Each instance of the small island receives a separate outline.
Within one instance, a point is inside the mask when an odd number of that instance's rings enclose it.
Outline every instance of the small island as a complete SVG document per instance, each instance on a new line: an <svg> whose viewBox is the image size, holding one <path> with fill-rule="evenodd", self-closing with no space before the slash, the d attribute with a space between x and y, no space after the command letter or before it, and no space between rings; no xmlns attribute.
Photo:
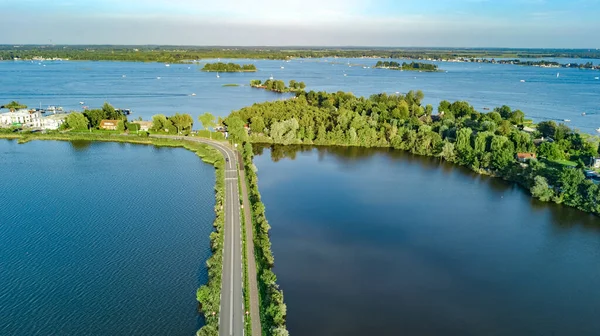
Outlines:
<svg viewBox="0 0 600 336"><path fill-rule="evenodd" d="M269 79L264 82L260 80L254 80L250 81L250 86L256 88L264 89L275 92L281 93L303 91L306 86L304 82L298 82L294 80L289 80L289 86L286 86L284 81L280 80L275 80Z"/></svg>
<svg viewBox="0 0 600 336"><path fill-rule="evenodd" d="M220 62L216 63L208 63L200 70L208 72L255 72L258 70L254 64L244 64L242 65L234 63L227 63Z"/></svg>
<svg viewBox="0 0 600 336"><path fill-rule="evenodd" d="M434 64L414 62L408 63L404 62L401 64L397 62L391 61L378 61L375 66L375 68L379 68L396 70L417 71L422 71L433 72L438 71L438 67Z"/></svg>

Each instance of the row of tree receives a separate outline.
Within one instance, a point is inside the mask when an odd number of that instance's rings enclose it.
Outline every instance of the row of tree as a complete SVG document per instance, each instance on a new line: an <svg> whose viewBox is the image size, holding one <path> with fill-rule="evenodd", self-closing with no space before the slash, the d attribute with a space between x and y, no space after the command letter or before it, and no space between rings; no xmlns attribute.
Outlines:
<svg viewBox="0 0 600 336"><path fill-rule="evenodd" d="M552 200L574 206L589 212L600 213L600 191L590 180L561 178L565 174L572 174L572 168L558 164L552 161L562 157L586 162L598 153L597 144L587 141L578 133L565 126L549 122L540 123L536 132L532 135L523 131L524 113L504 105L487 113L480 113L465 101L452 102L442 101L438 107L438 115L433 115L432 105L422 106L423 92L411 91L404 95L394 95L380 94L365 98L342 92L332 93L310 91L296 93L296 99L256 104L234 112L224 120L229 127L230 138L240 142L245 141L284 144L305 144L380 147L391 147L422 155L436 156L469 167L477 172L499 176L518 182L531 189L536 185L535 176L542 176L553 194ZM536 153L542 158L534 164L523 165L517 161L516 154L521 152ZM248 123L252 132L250 137L242 127ZM581 178L583 165L575 170ZM564 191L577 189L579 193ZM590 194L596 195L590 200Z"/></svg>
<svg viewBox="0 0 600 336"><path fill-rule="evenodd" d="M219 62L217 63L208 63L203 66L202 71L213 72L253 72L257 71L257 67L253 64L244 64L242 65L234 63L227 63Z"/></svg>
<svg viewBox="0 0 600 336"><path fill-rule="evenodd" d="M433 71L437 71L438 69L437 65L428 63L424 63L414 62L409 63L403 62L401 65L399 62L391 61L378 61L375 66L375 68L380 68L399 69L406 70Z"/></svg>
<svg viewBox="0 0 600 336"><path fill-rule="evenodd" d="M299 82L292 80L289 81L289 86L286 86L284 81L278 80L269 79L264 82L260 80L251 80L250 83L251 87L261 88L275 92L279 92L280 93L297 91L304 90L306 87L305 83L301 81Z"/></svg>
<svg viewBox="0 0 600 336"><path fill-rule="evenodd" d="M269 235L270 226L266 218L264 205L261 201L261 197L258 188L258 181L256 173L256 168L252 162L253 154L251 143L245 142L242 152L247 180L254 227L254 241L260 302L261 325L263 329L263 335L278 336L288 336L289 332L287 331L286 322L287 309L284 302L283 293L276 281L276 276L273 272L274 262Z"/></svg>

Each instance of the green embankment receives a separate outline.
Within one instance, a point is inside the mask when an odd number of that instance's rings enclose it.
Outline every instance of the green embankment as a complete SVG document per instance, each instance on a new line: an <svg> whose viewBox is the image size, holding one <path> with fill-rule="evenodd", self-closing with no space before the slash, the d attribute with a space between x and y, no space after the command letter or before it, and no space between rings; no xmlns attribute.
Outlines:
<svg viewBox="0 0 600 336"><path fill-rule="evenodd" d="M271 249L269 234L270 227L267 221L265 213L265 206L261 201L261 197L258 188L258 184L255 165L252 162L253 153L251 143L245 143L242 150L244 164L246 173L249 198L252 208L251 210L254 229L255 256L257 265L257 278L259 290L261 325L263 331L263 335L271 335L275 336L288 335L286 324L286 319L287 309L283 299L283 293L276 282L277 279L272 270L274 266L274 258Z"/></svg>

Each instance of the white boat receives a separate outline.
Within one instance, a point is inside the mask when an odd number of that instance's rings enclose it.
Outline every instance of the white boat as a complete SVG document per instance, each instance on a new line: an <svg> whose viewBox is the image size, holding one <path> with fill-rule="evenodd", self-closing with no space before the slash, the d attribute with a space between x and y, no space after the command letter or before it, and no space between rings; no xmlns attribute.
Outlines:
<svg viewBox="0 0 600 336"><path fill-rule="evenodd" d="M520 80L520 82L524 83L526 81L524 80Z"/></svg>
<svg viewBox="0 0 600 336"><path fill-rule="evenodd" d="M595 77L595 80L599 80L600 78L600 77Z"/></svg>
<svg viewBox="0 0 600 336"><path fill-rule="evenodd" d="M563 119L564 122L569 122L572 120L568 119Z"/></svg>
<svg viewBox="0 0 600 336"><path fill-rule="evenodd" d="M269 79L272 80L273 80L273 76L272 73Z"/></svg>
<svg viewBox="0 0 600 336"><path fill-rule="evenodd" d="M600 128L599 128L597 129L595 130L600 133Z"/></svg>
<svg viewBox="0 0 600 336"><path fill-rule="evenodd" d="M219 72L218 74L217 72L216 78L220 78Z"/></svg>
<svg viewBox="0 0 600 336"><path fill-rule="evenodd" d="M281 65L281 69L284 69L283 65L282 67Z"/></svg>
<svg viewBox="0 0 600 336"><path fill-rule="evenodd" d="M557 73L556 76L558 79L560 75L560 73Z"/></svg>
<svg viewBox="0 0 600 336"><path fill-rule="evenodd" d="M194 93L192 93L191 96L196 96L196 94Z"/></svg>
<svg viewBox="0 0 600 336"><path fill-rule="evenodd" d="M344 76L347 76L347 74L344 74Z"/></svg>
<svg viewBox="0 0 600 336"><path fill-rule="evenodd" d="M157 80L160 80L162 78L160 77L156 77Z"/></svg>
<svg viewBox="0 0 600 336"><path fill-rule="evenodd" d="M165 64L166 67L170 67L170 64Z"/></svg>
<svg viewBox="0 0 600 336"><path fill-rule="evenodd" d="M587 114L584 112L583 111L582 116L585 116Z"/></svg>
<svg viewBox="0 0 600 336"><path fill-rule="evenodd" d="M80 105L84 105L84 102L82 101L79 102Z"/></svg>
<svg viewBox="0 0 600 336"><path fill-rule="evenodd" d="M126 76L127 75L122 75L122 78L125 78Z"/></svg>

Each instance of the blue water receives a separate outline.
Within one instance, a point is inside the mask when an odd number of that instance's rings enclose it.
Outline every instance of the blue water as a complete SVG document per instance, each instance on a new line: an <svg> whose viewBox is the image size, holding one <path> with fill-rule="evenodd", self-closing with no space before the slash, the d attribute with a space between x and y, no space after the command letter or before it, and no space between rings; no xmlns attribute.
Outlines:
<svg viewBox="0 0 600 336"><path fill-rule="evenodd" d="M464 168L441 162L437 159L414 156L400 151L352 148L305 148L303 152L279 147L255 157L260 190L271 229L270 234L275 261L275 271L287 305L287 323L291 336L343 335L348 336L379 335L525 335L600 335L600 290L600 218L570 208L536 201L524 190L501 180L477 175Z"/></svg>
<svg viewBox="0 0 600 336"><path fill-rule="evenodd" d="M308 90L349 91L357 95L368 95L382 92L395 93L421 89L425 94L425 102L437 106L440 100L467 100L480 111L505 104L525 112L528 117L538 121L571 119L570 126L593 134L600 125L600 80L595 80L600 74L599 70L559 69L492 64L437 62L443 72L425 73L367 68L376 64L377 59L329 59L297 59L289 61L253 60L230 60L237 63L255 63L259 71L255 73L222 73L218 79L215 73L200 72L201 65L172 64L168 67L160 63L63 61L49 62L4 61L0 63L0 101L18 100L32 107L59 105L67 109L81 110L80 101L93 108L107 101L118 107L134 109L132 117L148 119L155 114L190 113L195 117L207 111L219 116L226 116L233 110L261 101L281 99L279 94L250 88L248 84L251 79L268 79L271 75L276 79L305 81ZM240 84L244 87L223 87L223 84ZM568 59L552 59L562 63L573 61Z"/></svg>
<svg viewBox="0 0 600 336"><path fill-rule="evenodd" d="M125 144L105 143L37 141L19 145L14 141L0 140L0 176L2 188L0 198L0 335L192 335L203 323L198 317L195 293L198 286L207 281L205 262L210 254L209 236L214 218L214 169L188 150Z"/></svg>

